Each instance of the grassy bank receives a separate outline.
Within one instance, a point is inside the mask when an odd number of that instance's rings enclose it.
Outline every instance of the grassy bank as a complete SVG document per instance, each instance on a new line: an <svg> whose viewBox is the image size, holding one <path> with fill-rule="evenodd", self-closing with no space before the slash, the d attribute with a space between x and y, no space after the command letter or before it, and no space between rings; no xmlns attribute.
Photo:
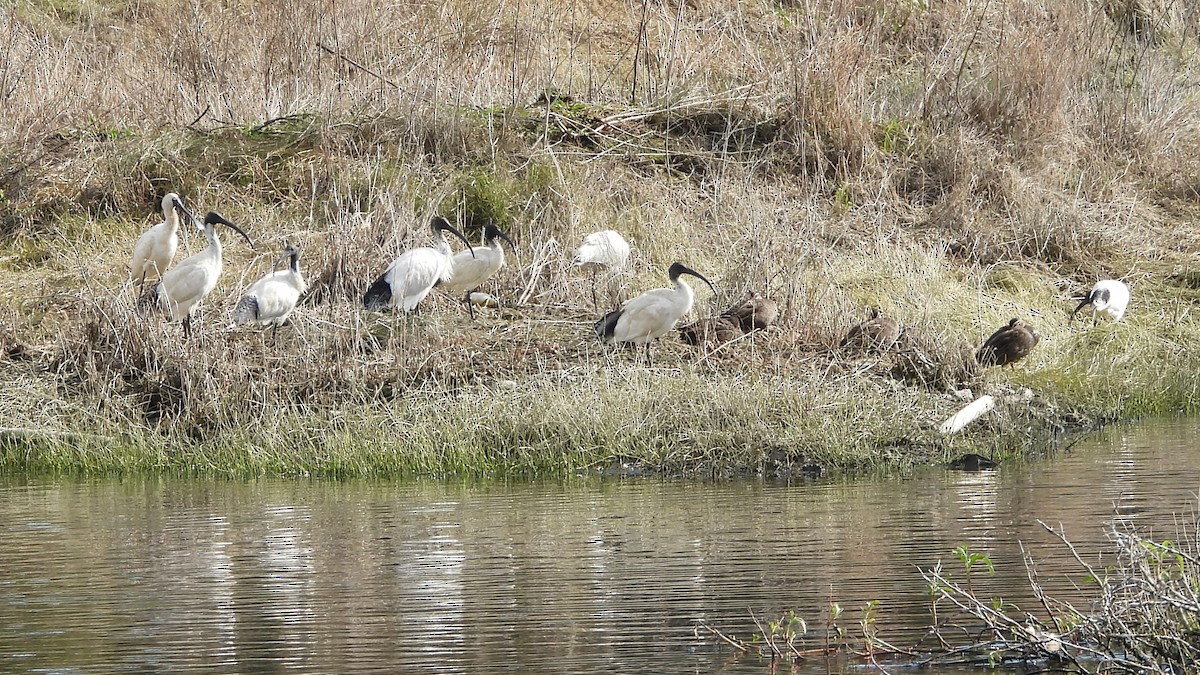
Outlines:
<svg viewBox="0 0 1200 675"><path fill-rule="evenodd" d="M0 142L9 169L0 181L0 368L9 383L0 403L7 427L76 435L8 438L0 462L9 471L352 475L623 472L800 474L902 468L971 451L1005 456L1044 449L1066 434L1108 420L1196 411L1200 324L1191 313L1200 294L1196 263L1200 138L1196 131L1197 17L1155 2L945 3L470 3L388 8L357 1L317 13L305 3L274 0L249 7L172 6L156 2L26 2L4 11L10 51L0 56L6 107ZM216 208L255 237L256 249L227 237L225 272L193 336L138 310L124 264L166 191L176 191L198 212ZM657 343L653 369L595 342L590 323L621 299L666 283L665 269L679 259L713 279L719 296L700 289L694 316L713 315L751 290L781 302L780 325L715 350L694 350L669 336ZM504 303L472 320L445 294L410 318L363 312L360 294L399 252L429 243L427 222L438 212L475 237L492 221L516 238L520 254L485 289ZM273 347L268 336L230 327L237 296L277 258L285 240L297 244L311 289ZM571 269L570 252L587 232L612 227L634 241L632 269L599 285L601 307L592 306L590 278ZM1033 323L1043 340L1016 370L978 372L963 367L961 355L1014 315ZM921 358L847 354L837 341L874 306L921 334ZM1135 299L1124 322L1097 326L1066 320L1079 295L1105 276L1129 281ZM999 410L958 437L941 438L933 428L965 403L966 391L999 395ZM204 243L188 232L177 261Z"/></svg>

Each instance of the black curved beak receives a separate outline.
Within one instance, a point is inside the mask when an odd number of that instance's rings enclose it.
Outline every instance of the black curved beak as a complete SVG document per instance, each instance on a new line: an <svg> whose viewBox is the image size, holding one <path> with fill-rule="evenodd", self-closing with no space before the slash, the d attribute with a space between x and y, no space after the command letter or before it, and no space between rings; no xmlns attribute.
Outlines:
<svg viewBox="0 0 1200 675"><path fill-rule="evenodd" d="M1080 303L1072 312L1069 318L1069 323L1073 320L1076 314L1080 311L1086 306L1092 303L1092 297L1089 293L1089 295L1083 299Z"/></svg>
<svg viewBox="0 0 1200 675"><path fill-rule="evenodd" d="M688 273L693 276L705 282L708 286L712 292L714 296L717 295L715 288L704 276L697 272L689 270Z"/></svg>
<svg viewBox="0 0 1200 675"><path fill-rule="evenodd" d="M182 216L184 216L194 223L197 223L198 221L194 214L186 208L180 199L173 199L173 206L178 213Z"/></svg>
<svg viewBox="0 0 1200 675"><path fill-rule="evenodd" d="M247 242L250 247L254 249L254 244L247 234L237 226L216 212L209 212L205 218L205 224L224 224L240 234Z"/></svg>
<svg viewBox="0 0 1200 675"><path fill-rule="evenodd" d="M708 279L698 272L680 263L676 262L671 267L669 271L669 275L673 282L679 275L686 274L698 278L708 285L713 294L717 295L715 288Z"/></svg>
<svg viewBox="0 0 1200 675"><path fill-rule="evenodd" d="M291 257L296 253L295 249L289 243L285 242L285 248L281 257L274 262L272 269L273 272L290 261Z"/></svg>
<svg viewBox="0 0 1200 675"><path fill-rule="evenodd" d="M517 253L515 244L508 235L501 231L497 231L497 236L505 241L509 246L511 251L515 254Z"/></svg>
<svg viewBox="0 0 1200 675"><path fill-rule="evenodd" d="M466 245L470 251L473 258L475 257L474 251L472 246L468 239L456 228L443 219L439 218L434 222L434 227L440 231L448 231L452 233Z"/></svg>

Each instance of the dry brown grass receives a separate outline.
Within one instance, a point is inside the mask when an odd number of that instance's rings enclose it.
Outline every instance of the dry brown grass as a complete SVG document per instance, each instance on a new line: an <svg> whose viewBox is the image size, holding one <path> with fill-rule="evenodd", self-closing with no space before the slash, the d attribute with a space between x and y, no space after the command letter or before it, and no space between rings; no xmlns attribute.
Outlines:
<svg viewBox="0 0 1200 675"><path fill-rule="evenodd" d="M0 319L38 358L3 364L34 400L47 394L154 432L204 438L272 414L327 415L347 404L388 405L415 391L455 397L467 388L558 377L579 383L624 362L595 345L588 326L602 310L647 288L665 285L669 262L680 259L717 282L719 298L699 290L696 316L709 316L753 290L780 301L780 328L709 354L661 340L659 364L720 382L747 370L780 377L809 396L851 373L886 376L896 363L847 361L836 343L869 304L918 330L923 404L938 415L958 402L937 392L976 381L958 356L1012 316L1028 316L1044 335L1029 370L1005 378L1081 401L1104 415L1170 409L1189 391L1180 378L1152 385L1155 360L1199 343L1190 321L1197 185L1196 14L1153 2L880 3L800 2L337 4L269 0L251 5L35 1L0 10L1 152L10 168L0 175ZM216 208L249 231L259 246L227 242L225 278L206 306L200 337L181 343L177 328L136 314L122 268L136 235L159 218L152 212L165 190L177 190L196 211ZM417 320L380 317L359 310L361 292L397 253L428 242L428 218L442 212L474 237L490 221L512 233L522 249L490 287L506 305L471 324L446 297ZM263 272L285 240L297 243L312 290L274 351L258 335L228 330L228 314L240 290ZM1105 368L1064 322L1068 299L1104 275L1132 280L1136 305L1116 335L1127 355ZM591 307L590 279L570 268L570 252L585 233L611 226L635 243L631 269L601 284L601 308ZM883 378L871 394L880 408L896 391ZM897 422L878 416L860 446ZM741 415L757 416L760 404L743 397Z"/></svg>

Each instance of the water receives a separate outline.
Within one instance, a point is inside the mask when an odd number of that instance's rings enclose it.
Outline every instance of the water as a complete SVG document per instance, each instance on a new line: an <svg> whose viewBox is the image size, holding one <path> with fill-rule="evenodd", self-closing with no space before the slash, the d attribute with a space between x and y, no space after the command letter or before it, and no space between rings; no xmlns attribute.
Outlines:
<svg viewBox="0 0 1200 675"><path fill-rule="evenodd" d="M219 482L167 479L42 482L0 477L0 672L440 672L609 673L614 672L765 673L766 661L740 656L695 625L702 620L746 639L756 631L752 618L772 619L793 608L818 630L831 600L847 609L839 624L854 636L863 603L878 600L878 632L892 643L915 644L929 625L926 585L917 570L943 560L954 570L952 548L962 544L992 556L997 575L979 582L988 592L1022 604L1029 599L1020 541L1029 549L1049 590L1070 596L1084 573L1035 520L1060 525L1087 556L1107 548L1102 525L1117 512L1167 538L1175 533L1174 513L1194 513L1200 481L1200 421L1167 422L1111 431L1056 458L974 474L930 469L905 479L779 484L749 481L712 483L614 480L542 484L468 484L433 482ZM817 661L797 672L827 672ZM859 672L853 664L835 664L834 671Z"/></svg>

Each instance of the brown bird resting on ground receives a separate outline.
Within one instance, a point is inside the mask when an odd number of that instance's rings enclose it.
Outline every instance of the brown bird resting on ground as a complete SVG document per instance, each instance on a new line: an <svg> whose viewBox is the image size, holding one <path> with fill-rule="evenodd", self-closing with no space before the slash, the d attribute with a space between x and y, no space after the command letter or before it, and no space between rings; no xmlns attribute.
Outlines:
<svg viewBox="0 0 1200 675"><path fill-rule="evenodd" d="M1010 322L993 333L976 352L976 359L982 366L999 366L1012 365L1024 358L1028 355L1040 339L1040 335L1028 324L1018 318L1012 318Z"/></svg>
<svg viewBox="0 0 1200 675"><path fill-rule="evenodd" d="M686 343L693 346L700 346L706 343L722 344L731 341L744 335L740 326L732 320L724 317L701 319L688 324L679 329L681 339Z"/></svg>
<svg viewBox="0 0 1200 675"><path fill-rule="evenodd" d="M721 314L721 318L728 319L737 325L742 332L748 333L754 330L768 328L777 321L779 313L778 305L775 301L758 296L756 292L750 292L745 300L732 306Z"/></svg>
<svg viewBox="0 0 1200 675"><path fill-rule="evenodd" d="M901 333L901 327L895 319L883 316L874 308L868 308L868 319L862 323L850 328L839 344L841 348L867 352L877 351L885 352L891 349L896 343Z"/></svg>

